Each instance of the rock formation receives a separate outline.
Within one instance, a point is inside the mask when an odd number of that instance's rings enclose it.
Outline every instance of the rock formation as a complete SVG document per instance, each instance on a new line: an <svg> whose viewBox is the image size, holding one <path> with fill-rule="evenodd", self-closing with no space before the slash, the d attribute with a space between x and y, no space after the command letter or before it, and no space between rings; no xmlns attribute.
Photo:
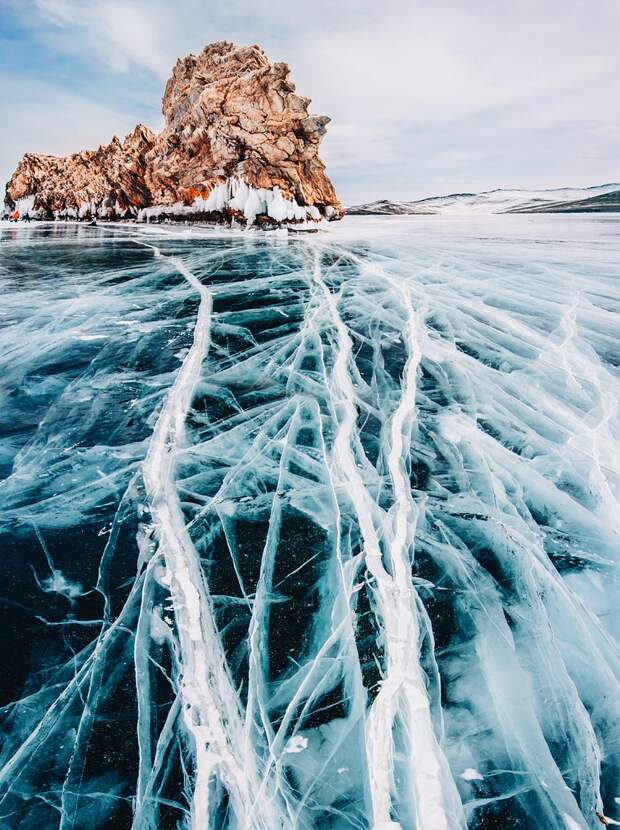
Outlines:
<svg viewBox="0 0 620 830"><path fill-rule="evenodd" d="M41 217L85 217L93 215L112 218L134 217L145 219L160 216L266 223L340 218L343 211L317 151L330 118L308 115L309 99L296 94L287 63L271 64L259 46L240 47L227 41L208 45L199 56L190 55L177 62L165 89L162 108L166 124L159 136L140 124L121 142L116 136L109 145L63 157L26 153L6 187L6 206Z"/></svg>

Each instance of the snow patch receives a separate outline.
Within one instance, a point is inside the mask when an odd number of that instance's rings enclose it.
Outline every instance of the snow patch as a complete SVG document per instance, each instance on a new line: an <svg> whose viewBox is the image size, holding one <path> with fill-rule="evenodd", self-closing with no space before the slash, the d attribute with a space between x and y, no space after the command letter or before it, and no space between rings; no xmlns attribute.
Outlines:
<svg viewBox="0 0 620 830"><path fill-rule="evenodd" d="M581 825L574 819L569 815L563 812L563 819L565 823L567 830L583 830L583 825Z"/></svg>
<svg viewBox="0 0 620 830"><path fill-rule="evenodd" d="M69 580L60 570L55 569L50 577L42 580L41 585L42 590L48 593L56 593L64 596L69 599L73 599L83 594L83 588L79 583Z"/></svg>
<svg viewBox="0 0 620 830"><path fill-rule="evenodd" d="M451 411L444 414L438 419L441 436L450 443L457 444L461 441L471 437L475 432L475 425L461 413L456 411Z"/></svg>
<svg viewBox="0 0 620 830"><path fill-rule="evenodd" d="M477 770L473 768L466 768L460 775L459 777L464 780L467 781L484 780L484 776Z"/></svg>
<svg viewBox="0 0 620 830"><path fill-rule="evenodd" d="M308 739L302 736L292 736L288 741L285 747L285 753L297 753L301 752L307 748L308 744Z"/></svg>

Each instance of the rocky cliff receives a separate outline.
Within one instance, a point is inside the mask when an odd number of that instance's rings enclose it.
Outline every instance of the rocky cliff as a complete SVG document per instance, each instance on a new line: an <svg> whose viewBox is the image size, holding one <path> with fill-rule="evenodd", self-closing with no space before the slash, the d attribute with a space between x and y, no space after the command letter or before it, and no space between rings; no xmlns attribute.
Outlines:
<svg viewBox="0 0 620 830"><path fill-rule="evenodd" d="M144 219L160 216L266 223L340 218L343 211L318 153L329 117L308 115L309 99L297 94L286 63L271 64L259 46L242 47L225 41L208 45L199 56L191 55L177 61L163 96L164 130L158 135L140 124L122 141L115 137L109 145L63 157L27 153L20 162L6 187L6 206L41 217L85 217L94 215L111 218L135 217Z"/></svg>

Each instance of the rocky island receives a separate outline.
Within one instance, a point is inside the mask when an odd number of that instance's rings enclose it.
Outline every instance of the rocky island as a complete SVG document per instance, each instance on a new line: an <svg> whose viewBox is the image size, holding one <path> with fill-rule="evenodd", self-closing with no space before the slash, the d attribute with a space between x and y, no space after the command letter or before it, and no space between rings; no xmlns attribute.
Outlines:
<svg viewBox="0 0 620 830"><path fill-rule="evenodd" d="M159 134L140 124L121 141L115 136L109 144L63 157L26 153L6 186L5 207L36 218L179 219L274 226L281 223L339 219L344 212L319 156L319 146L330 118L308 114L309 99L297 94L286 63L271 63L261 48L222 41L209 45L201 53L178 60L164 91L162 107L165 123Z"/></svg>

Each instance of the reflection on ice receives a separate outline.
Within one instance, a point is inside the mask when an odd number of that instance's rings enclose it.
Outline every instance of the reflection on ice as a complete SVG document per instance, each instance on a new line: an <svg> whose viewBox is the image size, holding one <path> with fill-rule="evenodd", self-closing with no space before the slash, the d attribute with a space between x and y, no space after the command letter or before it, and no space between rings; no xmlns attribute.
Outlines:
<svg viewBox="0 0 620 830"><path fill-rule="evenodd" d="M612 222L490 217L486 226L363 220L317 237L178 235L124 228L35 227L4 234L0 262L4 301L0 356L5 392L0 430L2 575L7 615L0 812L7 827L40 828L478 828L597 828L603 816L618 819L620 715L618 629L618 384L619 238Z"/></svg>

